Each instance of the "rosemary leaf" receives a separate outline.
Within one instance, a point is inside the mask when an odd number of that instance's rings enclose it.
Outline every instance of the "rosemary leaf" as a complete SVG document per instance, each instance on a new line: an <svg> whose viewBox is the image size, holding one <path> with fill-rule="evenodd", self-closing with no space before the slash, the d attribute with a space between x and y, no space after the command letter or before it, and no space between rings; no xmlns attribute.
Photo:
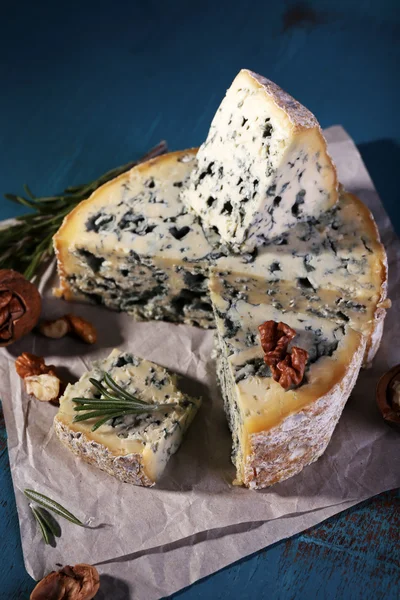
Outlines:
<svg viewBox="0 0 400 600"><path fill-rule="evenodd" d="M99 391L102 395L111 400L111 399L115 398L115 397L111 395L109 391L102 385L101 381L99 381L94 378L89 378L90 383Z"/></svg>
<svg viewBox="0 0 400 600"><path fill-rule="evenodd" d="M118 404L123 404L128 406L132 406L132 402L129 402L123 399L119 399L116 397L111 400L110 399L94 398L75 398L72 400L78 404L84 405L99 404L103 406L107 403L111 405ZM143 404L136 404L142 408Z"/></svg>
<svg viewBox="0 0 400 600"><path fill-rule="evenodd" d="M98 409L103 410L107 409L114 410L128 410L133 407L124 403L120 403L114 402L112 403L100 402L85 404L74 407L74 411L83 411L96 410ZM139 411L143 411L142 407L136 407Z"/></svg>
<svg viewBox="0 0 400 600"><path fill-rule="evenodd" d="M24 190L27 195L31 200L35 200L36 197L34 195L27 184L24 184L23 187Z"/></svg>
<svg viewBox="0 0 400 600"><path fill-rule="evenodd" d="M147 403L138 399L138 398L129 393L129 392L117 384L108 373L104 373L104 381L115 393L119 394L123 397L130 401L134 401L140 403L138 404L146 405Z"/></svg>
<svg viewBox="0 0 400 600"><path fill-rule="evenodd" d="M73 422L80 422L92 419L98 419L92 427L92 431L95 431L111 419L128 415L137 415L167 410L177 407L178 403L161 404L145 402L139 399L117 384L111 376L106 371L103 375L103 380L116 395L112 395L101 381L94 378L88 379L92 384L101 394L101 398L88 398L76 397L71 400L78 405L74 407L74 411L81 413L74 416Z"/></svg>
<svg viewBox="0 0 400 600"><path fill-rule="evenodd" d="M132 402L145 406L149 404L130 394L116 383L107 373L103 373L103 377L109 387L116 391L117 396L112 395L102 383L94 378L89 378L89 380L101 393L105 397L110 400L118 400L122 399Z"/></svg>
<svg viewBox="0 0 400 600"><path fill-rule="evenodd" d="M35 518L39 526L42 536L44 540L46 545L50 544L49 529L48 531L47 526L40 513L39 513L37 507L36 509L33 505L29 505Z"/></svg>
<svg viewBox="0 0 400 600"><path fill-rule="evenodd" d="M27 185L23 185L26 197L14 194L4 194L6 199L30 209L32 212L16 217L16 222L1 229L0 242L0 269L13 269L22 273L28 280L36 276L41 265L53 256L52 238L61 225L64 218L69 212L83 200L87 198L102 185L140 163L154 158L167 152L167 142L162 141L145 155L137 161L133 161L109 171L90 183L69 187L60 194L46 197L36 197Z"/></svg>
<svg viewBox="0 0 400 600"><path fill-rule="evenodd" d="M128 410L123 410L108 409L104 410L95 410L87 412L83 414L76 415L73 420L73 422L79 422L99 417L104 417L108 416L108 420L114 418L128 414Z"/></svg>
<svg viewBox="0 0 400 600"><path fill-rule="evenodd" d="M54 518L48 511L41 507L35 507L36 511L40 514L40 516L49 532L55 537L61 537L61 531L60 527L57 522Z"/></svg>
<svg viewBox="0 0 400 600"><path fill-rule="evenodd" d="M45 495L35 491L31 489L25 489L24 492L28 499L42 506L48 510L53 512L73 523L80 526L84 527L85 526L76 516L71 513L64 507L60 504Z"/></svg>
<svg viewBox="0 0 400 600"><path fill-rule="evenodd" d="M103 418L98 420L93 426L91 429L93 432L100 428L102 425L106 424L109 419L109 417L103 417Z"/></svg>

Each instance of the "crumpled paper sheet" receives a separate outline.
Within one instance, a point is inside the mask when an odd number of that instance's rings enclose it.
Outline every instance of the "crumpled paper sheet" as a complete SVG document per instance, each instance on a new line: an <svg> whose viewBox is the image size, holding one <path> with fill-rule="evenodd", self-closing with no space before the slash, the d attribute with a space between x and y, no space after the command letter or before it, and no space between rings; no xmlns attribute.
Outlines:
<svg viewBox="0 0 400 600"><path fill-rule="evenodd" d="M357 194L373 211L389 256L390 287L389 294L394 304L386 319L384 339L372 369L363 371L324 456L297 476L269 489L256 492L233 486L234 469L230 462L231 441L215 379L214 365L211 357L213 332L163 323L136 323L127 315L114 313L95 306L66 304L51 297L50 292L54 279L49 272L44 279L43 292L47 295L43 314L48 318L72 311L91 320L99 331L99 341L93 348L71 338L52 340L32 335L0 353L1 394L8 435L10 461L19 517L25 564L28 572L36 579L56 568L56 564L86 562L97 565L102 576L101 598L151 600L170 594L263 547L299 532L373 495L400 485L398 435L384 423L375 405L375 387L380 374L400 361L399 328L396 318L399 308L400 246L355 145L340 126L326 130L329 147L338 167L340 180L347 189ZM170 461L164 477L155 488L146 489L123 484L81 461L61 446L52 429L52 421L57 409L27 397L14 367L15 357L25 350L47 357L45 362L55 364L65 378L72 381L90 367L92 360L107 356L114 347L125 348L182 374L184 386L190 393L203 396L203 404L179 451ZM63 533L55 549L43 544L23 493L26 487L40 491L59 501L82 519L90 517L91 529L82 529L60 519Z"/></svg>

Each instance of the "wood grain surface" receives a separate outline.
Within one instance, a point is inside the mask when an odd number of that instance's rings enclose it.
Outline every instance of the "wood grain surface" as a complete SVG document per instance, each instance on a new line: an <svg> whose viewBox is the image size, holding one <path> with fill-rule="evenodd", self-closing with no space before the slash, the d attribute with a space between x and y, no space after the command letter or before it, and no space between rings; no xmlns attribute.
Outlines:
<svg viewBox="0 0 400 600"><path fill-rule="evenodd" d="M137 157L161 139L167 139L172 150L198 145L205 138L211 118L227 86L241 67L252 68L275 81L314 111L323 126L341 123L357 143L395 227L399 232L398 177L400 154L400 112L398 108L400 49L400 14L398 0L371 0L257 1L250 3L205 0L201 3L148 1L21 2L2 3L0 47L0 192L21 192L25 182L38 194L50 194L71 185L89 180L109 169ZM400 493L393 490L361 504L302 534L268 548L174 595L185 600L206 598L223 599L392 599L400 598ZM23 564L15 502L9 470L4 424L0 417L0 600L28 599L33 583L26 573ZM0 199L0 219L17 215L19 207Z"/></svg>

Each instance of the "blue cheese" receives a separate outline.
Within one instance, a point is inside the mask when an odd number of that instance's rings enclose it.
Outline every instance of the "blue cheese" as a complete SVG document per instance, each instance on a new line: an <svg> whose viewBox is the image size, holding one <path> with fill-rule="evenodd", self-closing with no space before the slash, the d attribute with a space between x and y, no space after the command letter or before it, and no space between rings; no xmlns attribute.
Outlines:
<svg viewBox="0 0 400 600"><path fill-rule="evenodd" d="M296 310L349 325L367 337L366 364L371 361L379 345L385 311L382 307L386 294L387 264L385 251L379 239L379 234L372 215L359 199L353 195L342 192L337 205L318 219L298 224L290 230L249 254L220 257L216 263L214 270L234 285L241 285L243 289L255 287L269 298L270 303L284 312Z"/></svg>
<svg viewBox="0 0 400 600"><path fill-rule="evenodd" d="M114 350L107 359L94 364L92 369L84 374L77 383L68 386L60 401L59 411L55 418L55 431L62 442L78 456L124 482L151 487L161 476L170 457L178 448L186 431L199 408L200 400L188 396L179 391L177 384L177 376L158 365L126 352ZM93 433L92 429L95 419L74 423L73 419L75 415L73 397L95 398L97 391L89 378L101 379L104 372L108 372L119 385L145 402L164 404L177 404L176 407L158 412L139 415L128 415L112 419Z"/></svg>
<svg viewBox="0 0 400 600"><path fill-rule="evenodd" d="M182 190L182 198L203 220L205 225L218 231L222 238L232 249L249 251L286 231L299 222L318 217L335 204L338 196L336 169L327 151L326 143L316 119L307 109L272 82L248 70L241 70L233 82L213 119L207 139L199 149L196 166L191 174L189 188Z"/></svg>
<svg viewBox="0 0 400 600"><path fill-rule="evenodd" d="M55 243L60 279L59 293L67 299L87 299L99 302L112 309L126 311L138 319L160 319L214 328L212 308L207 286L210 269L236 284L255 286L270 298L270 303L281 310L298 311L349 325L367 336L366 364L371 361L379 345L385 313L383 305L386 294L386 258L373 217L365 206L354 196L343 192L334 208L318 218L298 224L279 236L250 252L232 255L214 231L204 230L198 217L187 210L179 196L180 190L186 186L195 162L195 150L169 154L138 167L102 187L70 214L55 237Z"/></svg>
<svg viewBox="0 0 400 600"><path fill-rule="evenodd" d="M342 326L325 319L296 312L282 312L270 304L267 297L255 289L244 295L241 287L226 286L225 281L214 275L210 280L210 287L217 325L219 347L217 369L226 411L233 438L232 459L237 471L236 482L257 489L271 485L294 475L319 457L324 452L359 372L365 348L365 337L347 326ZM268 366L264 362L257 327L267 320L282 321L297 331L289 347L298 346L308 351L309 358L303 382L295 389L285 390L273 380Z"/></svg>
<svg viewBox="0 0 400 600"><path fill-rule="evenodd" d="M127 311L137 319L160 319L208 327L213 326L212 309L208 298L206 265L213 260L215 252L197 217L189 212L178 199L179 190L185 185L195 159L195 150L169 154L140 165L103 186L68 215L54 240L60 278L58 294L67 299L93 300L115 310Z"/></svg>

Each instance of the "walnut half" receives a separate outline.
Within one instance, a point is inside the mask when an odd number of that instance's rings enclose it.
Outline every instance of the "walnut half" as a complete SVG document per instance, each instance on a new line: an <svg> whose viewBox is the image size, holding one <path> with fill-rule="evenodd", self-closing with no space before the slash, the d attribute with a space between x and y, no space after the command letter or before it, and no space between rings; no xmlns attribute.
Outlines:
<svg viewBox="0 0 400 600"><path fill-rule="evenodd" d="M290 354L288 351L288 346L290 342L296 335L296 331L286 324L282 322L277 322L270 320L259 326L260 338L261 343L264 353L264 362L270 367L273 379L276 381L285 389L300 385L303 379L306 365L309 356L307 351L298 347L292 347Z"/></svg>
<svg viewBox="0 0 400 600"><path fill-rule="evenodd" d="M16 359L15 364L16 370L18 375L23 379L29 376L36 375L47 374L51 374L55 375L55 367L52 365L46 365L43 357L40 357L31 353L24 352Z"/></svg>
<svg viewBox="0 0 400 600"><path fill-rule="evenodd" d="M305 368L308 358L308 352L304 349L297 347L292 347L290 355L289 352L282 361L278 362L276 366L271 366L271 370L274 380L278 382L284 389L288 389L292 387L297 386L302 382L304 376Z"/></svg>
<svg viewBox="0 0 400 600"><path fill-rule="evenodd" d="M41 322L38 329L46 337L54 339L60 339L70 333L74 334L88 344L94 344L97 340L97 331L93 324L82 317L72 314L68 314L53 320L46 320Z"/></svg>
<svg viewBox="0 0 400 600"><path fill-rule="evenodd" d="M277 322L270 320L259 326L261 345L265 354L269 361L267 364L277 364L277 362L285 357L288 345L292 339L296 336L296 331L283 322Z"/></svg>
<svg viewBox="0 0 400 600"><path fill-rule="evenodd" d="M96 568L90 565L84 564L78 564L73 567L69 566L64 567L58 571L53 571L38 583L31 594L30 600L92 600L99 589L100 585L100 580L98 572Z"/></svg>
<svg viewBox="0 0 400 600"><path fill-rule="evenodd" d="M46 365L43 358L30 353L25 352L16 359L15 365L17 373L24 381L27 393L31 394L37 399L43 402L51 402L56 400L60 397L62 384L60 380L56 374L54 365Z"/></svg>
<svg viewBox="0 0 400 600"><path fill-rule="evenodd" d="M70 325L68 319L65 317L61 317L54 320L46 320L41 322L39 326L39 331L46 337L53 339L60 339L66 335L70 330Z"/></svg>
<svg viewBox="0 0 400 600"><path fill-rule="evenodd" d="M41 297L39 292L36 287L21 274L15 271L6 269L0 269L0 346L6 346L16 341L29 333L35 326L39 318L41 310Z"/></svg>

